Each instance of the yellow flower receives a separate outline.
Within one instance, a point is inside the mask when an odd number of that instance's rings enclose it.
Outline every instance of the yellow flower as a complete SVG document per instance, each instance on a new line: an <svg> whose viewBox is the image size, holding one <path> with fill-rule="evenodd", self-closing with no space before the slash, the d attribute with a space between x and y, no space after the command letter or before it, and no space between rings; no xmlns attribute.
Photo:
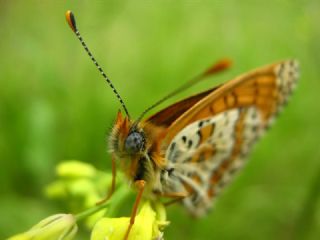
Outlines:
<svg viewBox="0 0 320 240"><path fill-rule="evenodd" d="M108 185L111 183L111 175L98 170L92 165L75 160L68 160L58 164L56 168L56 172L58 179L51 183L45 190L45 194L50 198L62 201L72 212L80 212L93 206L107 194ZM90 216L86 220L86 226L91 229L95 222L104 215L106 209L102 209L101 211Z"/></svg>
<svg viewBox="0 0 320 240"><path fill-rule="evenodd" d="M152 208L149 201L146 201L141 208L140 213L135 217L135 222L130 232L128 240L141 240L162 239L162 235L161 228L169 224L164 219L158 220L158 215L156 211ZM91 240L122 240L124 237L129 225L130 217L122 217L120 218L103 218L98 221L94 227L91 236ZM162 216L163 219L163 213Z"/></svg>
<svg viewBox="0 0 320 240"><path fill-rule="evenodd" d="M97 174L97 170L91 165L87 163L82 162L75 160L70 160L63 162L58 165L57 164L56 171L58 176L61 177L75 178L84 177L93 177Z"/></svg>
<svg viewBox="0 0 320 240"><path fill-rule="evenodd" d="M77 227L75 217L70 214L56 214L51 216L44 219L34 226L28 231L14 236L9 238L8 240L68 240L73 239L77 231Z"/></svg>

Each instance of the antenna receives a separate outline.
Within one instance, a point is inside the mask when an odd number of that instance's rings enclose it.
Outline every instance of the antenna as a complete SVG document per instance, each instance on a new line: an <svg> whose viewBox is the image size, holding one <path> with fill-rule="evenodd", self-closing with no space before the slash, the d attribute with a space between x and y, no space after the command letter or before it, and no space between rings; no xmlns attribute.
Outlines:
<svg viewBox="0 0 320 240"><path fill-rule="evenodd" d="M124 102L116 89L109 78L108 77L98 63L88 48L81 35L78 29L77 28L75 18L73 13L69 10L66 13L66 19L69 25L72 30L76 35L79 40L90 58L98 69L101 74L109 85L115 94L129 119L130 117L129 113L128 111L124 103Z"/></svg>
<svg viewBox="0 0 320 240"><path fill-rule="evenodd" d="M188 81L167 95L153 104L142 112L142 113L136 121L135 120L134 126L136 126L141 120L145 114L154 108L170 98L181 92L185 90L202 80L211 75L218 73L227 69L231 66L231 60L227 59L223 59L219 61L210 66L207 70L193 78Z"/></svg>

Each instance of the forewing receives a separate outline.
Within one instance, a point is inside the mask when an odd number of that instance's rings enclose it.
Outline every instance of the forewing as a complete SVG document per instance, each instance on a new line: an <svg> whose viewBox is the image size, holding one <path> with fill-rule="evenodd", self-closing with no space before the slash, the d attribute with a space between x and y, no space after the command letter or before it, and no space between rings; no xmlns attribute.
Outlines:
<svg viewBox="0 0 320 240"><path fill-rule="evenodd" d="M173 191L188 192L191 196L184 198L183 203L192 214L198 216L205 214L212 204L212 200L229 181L235 172L243 166L243 161L256 141L273 121L275 117L287 100L295 85L298 75L298 64L293 61L286 61L263 68L242 76L225 84L193 106L193 107L174 122L170 128L168 134L170 141L166 151L169 168L175 169L165 182L165 191Z"/></svg>
<svg viewBox="0 0 320 240"><path fill-rule="evenodd" d="M206 118L211 117L219 113L230 109L244 107L253 106L257 107L262 115L264 124L268 124L287 101L289 96L294 88L298 77L298 63L293 60L289 60L263 67L227 82L195 104L187 111L180 116L170 125L166 139L163 143L164 147L170 143L174 136L190 123Z"/></svg>
<svg viewBox="0 0 320 240"><path fill-rule="evenodd" d="M202 99L214 91L217 87L214 88L206 91L205 91L177 102L160 111L146 119L145 121L153 124L157 126L165 127L169 127L172 123L184 113L189 110L193 106Z"/></svg>

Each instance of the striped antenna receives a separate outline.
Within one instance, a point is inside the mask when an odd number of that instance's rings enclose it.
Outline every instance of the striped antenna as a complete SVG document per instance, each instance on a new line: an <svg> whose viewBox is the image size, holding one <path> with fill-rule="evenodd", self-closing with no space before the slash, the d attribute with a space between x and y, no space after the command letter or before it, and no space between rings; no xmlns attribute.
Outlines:
<svg viewBox="0 0 320 240"><path fill-rule="evenodd" d="M79 40L87 53L99 71L111 88L120 102L127 116L130 118L129 112L128 111L124 103L124 102L116 89L109 78L108 77L98 63L88 48L81 35L78 29L77 28L75 18L73 13L70 10L66 12L66 19L69 25L72 30L76 35Z"/></svg>

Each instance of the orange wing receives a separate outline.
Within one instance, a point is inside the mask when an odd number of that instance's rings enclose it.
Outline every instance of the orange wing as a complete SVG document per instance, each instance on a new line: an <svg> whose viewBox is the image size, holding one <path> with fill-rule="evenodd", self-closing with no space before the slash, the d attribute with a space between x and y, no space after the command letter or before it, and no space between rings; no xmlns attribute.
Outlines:
<svg viewBox="0 0 320 240"><path fill-rule="evenodd" d="M194 106L195 104L208 95L218 88L219 87L215 87L215 88L205 91L195 95L182 100L158 112L147 119L146 120L146 121L158 126L164 127L168 127L179 117L184 113Z"/></svg>
<svg viewBox="0 0 320 240"><path fill-rule="evenodd" d="M172 123L168 129L164 145L168 145L176 134L192 122L212 116L229 109L238 108L249 106L256 106L261 112L266 123L274 115L278 112L282 105L286 103L287 99L296 83L295 81L298 77L298 64L293 60L288 61L284 61L260 68L229 81L217 88L212 89L211 94L204 95L204 98L193 105L190 109L180 116ZM153 120L157 118L157 116L153 116ZM178 104L175 108L179 108Z"/></svg>

